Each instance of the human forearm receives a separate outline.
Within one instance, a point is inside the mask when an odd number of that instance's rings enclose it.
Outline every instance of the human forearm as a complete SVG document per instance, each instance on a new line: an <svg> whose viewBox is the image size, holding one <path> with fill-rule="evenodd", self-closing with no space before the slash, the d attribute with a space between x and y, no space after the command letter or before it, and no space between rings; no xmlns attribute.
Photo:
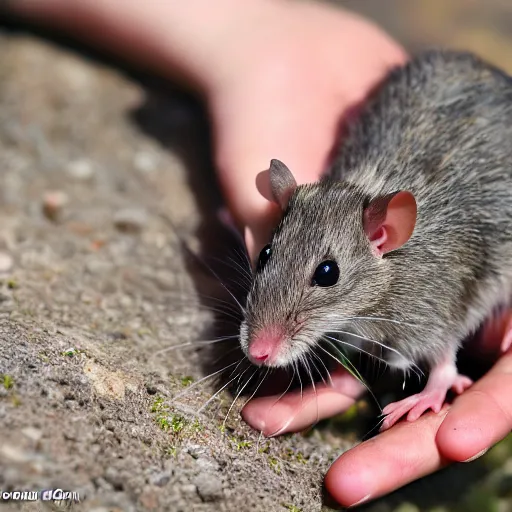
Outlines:
<svg viewBox="0 0 512 512"><path fill-rule="evenodd" d="M240 41L233 40L232 34L243 34L239 27L245 24L250 25L256 18L265 16L268 9L280 4L280 0L191 0L185 2L157 0L142 3L138 0L41 0L12 0L7 4L9 11L24 18L59 30L135 62L174 79L178 77L203 90L208 87L210 82L222 81L223 65L215 65L222 53L222 64L226 62L225 53L233 52L233 58Z"/></svg>

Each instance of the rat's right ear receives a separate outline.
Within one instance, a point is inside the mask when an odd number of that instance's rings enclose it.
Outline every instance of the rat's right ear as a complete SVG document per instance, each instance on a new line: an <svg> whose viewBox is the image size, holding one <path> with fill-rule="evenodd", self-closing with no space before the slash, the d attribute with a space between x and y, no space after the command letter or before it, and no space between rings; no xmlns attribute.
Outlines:
<svg viewBox="0 0 512 512"><path fill-rule="evenodd" d="M296 181L291 172L285 164L279 160L275 159L272 159L270 165L269 172L271 189L274 200L281 208L283 210L285 210L288 204L290 198L297 186Z"/></svg>
<svg viewBox="0 0 512 512"><path fill-rule="evenodd" d="M378 257L382 257L384 254L399 248L405 244L411 237L415 227L417 216L417 205L413 193L406 191L399 191L375 199L367 206L364 212L363 224L365 232L369 239L374 253Z"/></svg>

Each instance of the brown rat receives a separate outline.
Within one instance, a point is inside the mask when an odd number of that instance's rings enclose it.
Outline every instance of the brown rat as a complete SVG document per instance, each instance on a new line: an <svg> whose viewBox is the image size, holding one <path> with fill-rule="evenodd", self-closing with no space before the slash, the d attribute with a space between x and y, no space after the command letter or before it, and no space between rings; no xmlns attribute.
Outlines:
<svg viewBox="0 0 512 512"><path fill-rule="evenodd" d="M392 73L349 128L329 173L317 183L299 186L284 163L273 160L269 171L273 196L283 210L282 220L273 233L271 243L262 250L254 274L240 333L240 345L253 363L273 367L299 364L326 335L340 336L340 331L353 334L364 350L403 371L425 362L431 371L424 391L384 408L386 429L407 413L412 421L429 408L439 411L450 387L460 394L472 381L456 372L456 356L462 340L475 330L501 306L509 305L512 294L512 78L471 53L451 51L427 51ZM512 339L508 335L503 348L508 348Z"/></svg>

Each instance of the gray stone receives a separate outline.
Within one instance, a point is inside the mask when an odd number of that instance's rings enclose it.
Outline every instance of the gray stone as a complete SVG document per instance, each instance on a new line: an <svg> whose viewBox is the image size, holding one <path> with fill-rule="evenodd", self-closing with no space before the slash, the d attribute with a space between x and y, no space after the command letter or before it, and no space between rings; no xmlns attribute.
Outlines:
<svg viewBox="0 0 512 512"><path fill-rule="evenodd" d="M223 496L223 487L221 479L216 475L212 473L207 472L203 472L196 477L194 482L197 488L197 492L203 502L209 502L216 501L220 500Z"/></svg>
<svg viewBox="0 0 512 512"><path fill-rule="evenodd" d="M114 225L121 231L129 233L135 233L141 231L146 225L148 218L147 211L143 208L126 208L118 211L114 217Z"/></svg>

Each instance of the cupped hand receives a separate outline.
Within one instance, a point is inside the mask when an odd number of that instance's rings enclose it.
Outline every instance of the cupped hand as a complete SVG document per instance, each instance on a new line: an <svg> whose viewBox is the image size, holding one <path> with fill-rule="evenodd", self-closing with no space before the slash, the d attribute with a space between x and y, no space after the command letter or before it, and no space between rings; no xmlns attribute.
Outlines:
<svg viewBox="0 0 512 512"><path fill-rule="evenodd" d="M270 201L265 171L271 158L278 158L289 166L299 183L316 181L328 163L341 121L345 120L391 68L404 62L406 57L402 49L374 26L359 18L321 6L298 5L277 21L272 15L260 17L260 28L238 27L251 40L243 43L243 56L234 48L236 74L225 70L219 74L223 78L211 92L210 105L214 121L216 155L220 178L232 215L243 230L248 250L253 261L260 249L267 241L280 213ZM426 414L414 423L404 422L346 452L333 464L326 477L326 488L341 505L349 506L376 498L437 470L453 461L467 461L480 455L509 432L512 426L512 404L507 398L512 387L512 354L504 355L488 374L438 414ZM295 392L252 400L244 409L243 416L248 423L268 436L301 430L322 419L344 411L365 391L363 387L341 368L333 376L329 386L320 384L301 393ZM498 345L503 333L495 329L486 336Z"/></svg>
<svg viewBox="0 0 512 512"><path fill-rule="evenodd" d="M512 349L501 356L489 372L461 395L451 405L447 405L437 414L429 413L414 422L401 421L390 429L344 453L332 466L326 476L326 487L333 497L343 506L351 506L377 498L439 469L452 462L468 462L481 456L491 447L506 436L512 430ZM301 394L297 390L277 402L278 396L261 398L252 401L244 408L243 415L247 422L267 435L272 435L301 430L321 419L346 410L363 391L363 387L355 383L349 375L340 371L333 379L333 388L321 384ZM499 352L500 345L510 327L511 314L507 312L503 317L489 324L478 343L489 352Z"/></svg>

